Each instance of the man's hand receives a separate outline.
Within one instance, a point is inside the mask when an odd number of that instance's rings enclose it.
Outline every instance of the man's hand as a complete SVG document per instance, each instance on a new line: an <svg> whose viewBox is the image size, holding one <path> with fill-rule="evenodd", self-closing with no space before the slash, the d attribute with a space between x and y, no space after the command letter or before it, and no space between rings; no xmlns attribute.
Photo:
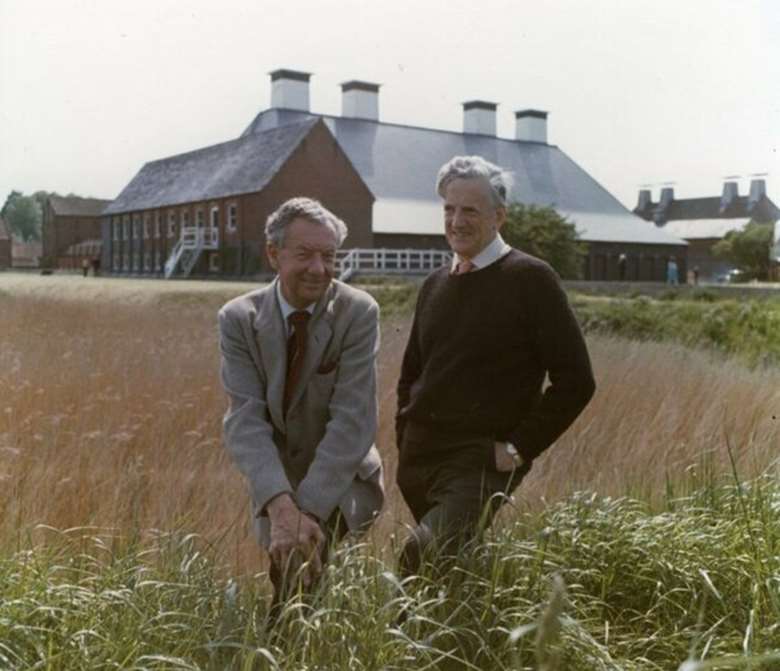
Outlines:
<svg viewBox="0 0 780 671"><path fill-rule="evenodd" d="M274 498L267 506L271 529L270 533L271 539L269 553L273 562L284 572L292 577L304 560L309 562L301 577L305 586L309 586L322 570L320 550L326 539L318 523L299 509L290 495L285 493Z"/></svg>
<svg viewBox="0 0 780 671"><path fill-rule="evenodd" d="M508 449L507 443L503 441L496 441L494 444L496 469L500 472L510 472L519 467L523 464L522 457L515 452L514 456Z"/></svg>

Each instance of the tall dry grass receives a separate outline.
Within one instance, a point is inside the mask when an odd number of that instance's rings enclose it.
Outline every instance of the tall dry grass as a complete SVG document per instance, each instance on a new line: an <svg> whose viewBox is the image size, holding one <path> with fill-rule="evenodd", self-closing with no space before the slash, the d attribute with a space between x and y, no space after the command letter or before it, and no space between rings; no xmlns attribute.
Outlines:
<svg viewBox="0 0 780 671"><path fill-rule="evenodd" d="M245 486L220 445L220 420L226 403L219 383L215 312L222 301L245 288L230 285L199 292L108 282L98 284L68 279L66 294L29 281L34 290L0 285L0 546L23 547L44 533L37 525L65 528L80 526L112 527L131 535L139 530L183 528L200 534L223 549L223 556L237 574L252 572L263 566L254 541L247 530L248 504ZM640 493L647 496L729 466L725 440L729 439L744 477L764 471L777 456L780 437L780 387L780 370L749 370L735 362L669 344L641 343L599 337L588 340L598 383L597 396L569 432L540 459L517 493L518 504L531 506L586 487L605 494ZM378 441L390 487L387 507L371 538L380 548L409 518L394 484L395 452L393 431L394 387L408 330L408 319L390 319L384 322L380 363L380 426Z"/></svg>

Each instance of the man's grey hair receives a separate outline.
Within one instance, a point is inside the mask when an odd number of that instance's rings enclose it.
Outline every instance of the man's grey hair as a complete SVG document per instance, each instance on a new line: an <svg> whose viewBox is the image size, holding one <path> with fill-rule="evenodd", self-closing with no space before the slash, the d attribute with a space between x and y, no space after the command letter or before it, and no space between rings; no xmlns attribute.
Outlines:
<svg viewBox="0 0 780 671"><path fill-rule="evenodd" d="M296 197L286 201L275 210L267 219L265 227L266 240L277 247L283 247L286 230L295 219L302 218L314 223L330 227L335 235L337 249L341 246L348 234L348 230L345 223L316 200L304 197Z"/></svg>
<svg viewBox="0 0 780 671"><path fill-rule="evenodd" d="M507 207L513 180L511 174L498 166L491 163L480 156L455 156L441 167L437 176L436 191L444 199L446 189L449 183L456 179L483 179L489 185L492 199L495 207Z"/></svg>

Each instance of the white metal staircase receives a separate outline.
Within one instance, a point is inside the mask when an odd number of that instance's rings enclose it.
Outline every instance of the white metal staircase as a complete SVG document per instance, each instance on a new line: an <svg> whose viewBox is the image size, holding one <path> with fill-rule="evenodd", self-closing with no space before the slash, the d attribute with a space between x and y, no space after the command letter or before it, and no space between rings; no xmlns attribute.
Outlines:
<svg viewBox="0 0 780 671"><path fill-rule="evenodd" d="M219 229L215 227L201 227L191 226L182 228L180 237L165 264L164 270L166 279L173 277L178 267L179 271L178 277L188 278L203 250L217 250L219 246Z"/></svg>

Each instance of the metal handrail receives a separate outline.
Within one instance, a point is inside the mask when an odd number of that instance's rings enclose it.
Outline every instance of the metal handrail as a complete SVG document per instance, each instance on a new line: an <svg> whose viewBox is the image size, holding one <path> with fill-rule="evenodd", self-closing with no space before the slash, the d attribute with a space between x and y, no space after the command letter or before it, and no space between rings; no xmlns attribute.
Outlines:
<svg viewBox="0 0 780 671"><path fill-rule="evenodd" d="M425 250L413 249L366 249L357 248L340 251L337 256L339 279L346 282L356 273L360 271L371 271L383 273L392 273L407 274L428 272L450 263L452 256L450 252L443 250L429 249Z"/></svg>

